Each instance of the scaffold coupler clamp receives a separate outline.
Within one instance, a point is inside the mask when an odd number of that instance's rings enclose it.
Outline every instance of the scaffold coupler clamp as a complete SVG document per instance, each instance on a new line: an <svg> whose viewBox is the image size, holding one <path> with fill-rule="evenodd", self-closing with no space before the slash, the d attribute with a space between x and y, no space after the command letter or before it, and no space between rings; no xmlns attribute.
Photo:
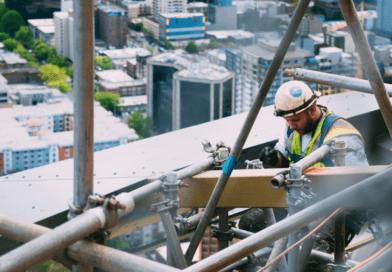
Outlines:
<svg viewBox="0 0 392 272"><path fill-rule="evenodd" d="M235 235L231 228L227 231L223 231L218 229L214 229L212 233L212 236L216 238L220 241L232 241ZM230 225L229 226L230 228Z"/></svg>
<svg viewBox="0 0 392 272"><path fill-rule="evenodd" d="M345 158L349 151L350 152L354 152L358 151L352 148L351 148L345 144L345 141L341 140L331 140L331 142L329 144L331 148L330 151L330 157L331 159L335 159L335 165L338 166L344 166L345 164Z"/></svg>
<svg viewBox="0 0 392 272"><path fill-rule="evenodd" d="M290 169L285 169L277 174L271 181L271 188L278 189L282 187L287 191L287 204L298 207L302 207L308 202L306 201L312 200L315 196L310 185L311 181L302 174L298 179L294 179L290 177ZM301 189L301 196L296 197L289 195L289 189L297 188Z"/></svg>
<svg viewBox="0 0 392 272"><path fill-rule="evenodd" d="M230 146L226 146L222 141L216 144L216 148L214 149L211 144L211 143L206 140L202 142L203 146L205 152L210 153L211 153L214 158L215 158L214 165L216 169L221 169L223 165L229 157L230 155L231 150Z"/></svg>
<svg viewBox="0 0 392 272"><path fill-rule="evenodd" d="M351 267L346 265L332 264L328 264L327 268L327 272L345 272L351 269Z"/></svg>
<svg viewBox="0 0 392 272"><path fill-rule="evenodd" d="M254 160L250 160L252 161L247 160L245 161L246 167L246 169L264 169L263 164L263 162L259 160L261 159L256 159Z"/></svg>
<svg viewBox="0 0 392 272"><path fill-rule="evenodd" d="M169 211L173 209L174 207L174 205L173 200L169 199L166 197L159 197L155 199L156 203L152 204L150 210L148 211L152 212L156 212L158 213L169 210Z"/></svg>
<svg viewBox="0 0 392 272"><path fill-rule="evenodd" d="M179 227L177 226L176 225L177 231L177 233L182 234L187 233L189 230L189 220L186 218L181 217L183 216L178 215L173 218L174 223L179 223Z"/></svg>
<svg viewBox="0 0 392 272"><path fill-rule="evenodd" d="M94 194L96 195L92 195L88 196L88 200L85 208L83 208L79 205L75 205L72 197L68 203L69 208L69 212L67 216L68 220L69 220L86 211L92 208L94 208L103 204L105 199L104 197L98 194Z"/></svg>

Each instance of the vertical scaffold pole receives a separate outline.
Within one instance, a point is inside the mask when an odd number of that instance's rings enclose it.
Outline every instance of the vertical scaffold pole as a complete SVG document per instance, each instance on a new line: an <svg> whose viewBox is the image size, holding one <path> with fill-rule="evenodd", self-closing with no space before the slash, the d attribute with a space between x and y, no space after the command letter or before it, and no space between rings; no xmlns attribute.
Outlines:
<svg viewBox="0 0 392 272"><path fill-rule="evenodd" d="M392 136L392 105L390 101L385 87L378 69L370 47L360 22L352 0L338 0L343 14L357 49L367 77L373 90L376 99L390 135Z"/></svg>
<svg viewBox="0 0 392 272"><path fill-rule="evenodd" d="M75 207L79 207L84 208L87 203L88 196L93 194L93 167L94 145L93 132L94 116L94 67L93 63L94 51L94 17L93 0L73 0L73 32L74 42L73 47L74 81L73 87L74 103L74 199L73 199ZM79 264L72 267L74 272L81 271L87 272L93 270L92 265L83 264Z"/></svg>
<svg viewBox="0 0 392 272"><path fill-rule="evenodd" d="M271 86L278 71L282 63L288 49L292 41L300 23L308 7L310 0L300 0L288 27L276 52L265 77L261 85L258 93L253 103L231 152L231 155L228 160L230 162L235 163L238 159L249 134ZM190 264L200 242L209 222L212 218L218 202L231 174L222 172L210 198L203 215L192 239L185 256L188 264Z"/></svg>

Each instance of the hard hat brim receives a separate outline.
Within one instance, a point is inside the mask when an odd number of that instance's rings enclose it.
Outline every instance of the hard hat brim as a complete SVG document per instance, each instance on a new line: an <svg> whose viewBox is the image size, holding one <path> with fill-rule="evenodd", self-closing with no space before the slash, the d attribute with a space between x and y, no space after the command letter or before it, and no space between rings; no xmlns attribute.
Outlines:
<svg viewBox="0 0 392 272"><path fill-rule="evenodd" d="M304 111L308 108L313 104L315 103L318 97L316 93L314 93L310 99L300 106L292 110L287 111L279 110L276 109L276 105L275 108L274 115L278 117L287 117L291 116L296 115Z"/></svg>

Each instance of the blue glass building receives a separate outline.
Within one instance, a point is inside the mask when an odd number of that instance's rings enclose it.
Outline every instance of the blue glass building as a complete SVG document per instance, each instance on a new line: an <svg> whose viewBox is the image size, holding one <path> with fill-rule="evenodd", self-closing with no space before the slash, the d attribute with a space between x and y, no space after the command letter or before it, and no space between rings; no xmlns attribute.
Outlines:
<svg viewBox="0 0 392 272"><path fill-rule="evenodd" d="M158 16L158 21L160 25L160 32L159 36L161 41L170 40L193 39L201 39L204 37L204 33L205 27L204 28L205 19L204 14L200 13L163 13Z"/></svg>

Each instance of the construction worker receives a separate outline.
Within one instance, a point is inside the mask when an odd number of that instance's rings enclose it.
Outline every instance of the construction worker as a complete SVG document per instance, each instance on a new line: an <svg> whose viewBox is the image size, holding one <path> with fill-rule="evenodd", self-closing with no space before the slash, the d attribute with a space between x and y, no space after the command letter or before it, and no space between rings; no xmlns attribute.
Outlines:
<svg viewBox="0 0 392 272"><path fill-rule="evenodd" d="M298 161L331 140L343 140L347 146L355 150L348 153L345 159L345 166L367 166L368 163L364 149L364 144L361 134L348 122L339 116L335 115L324 106L316 105L318 95L314 92L304 83L300 81L291 81L282 85L278 90L275 97L275 115L283 118L287 121L284 130L275 148L268 147L264 147L260 154L260 159L264 164L273 167L286 167ZM333 160L327 158L312 167L334 166Z"/></svg>
<svg viewBox="0 0 392 272"><path fill-rule="evenodd" d="M275 97L275 115L284 118L286 122L283 133L274 148L268 147L264 147L260 154L260 159L266 165L273 167L287 167L303 158L319 148L323 144L330 142L330 140L343 140L347 146L355 150L348 152L345 158L345 166L367 166L368 163L364 149L364 143L361 134L348 122L339 116L335 115L324 106L316 105L318 95L309 88L305 83L298 81L291 81L282 85L278 90ZM359 233L360 228L364 221L361 211L350 211L346 218L346 245L348 245L354 236ZM324 231L321 241L316 241L316 247L330 253L333 249L333 240L327 237L333 237L333 231ZM315 167L334 166L333 160L327 158L313 165ZM333 230L332 224L329 229Z"/></svg>

